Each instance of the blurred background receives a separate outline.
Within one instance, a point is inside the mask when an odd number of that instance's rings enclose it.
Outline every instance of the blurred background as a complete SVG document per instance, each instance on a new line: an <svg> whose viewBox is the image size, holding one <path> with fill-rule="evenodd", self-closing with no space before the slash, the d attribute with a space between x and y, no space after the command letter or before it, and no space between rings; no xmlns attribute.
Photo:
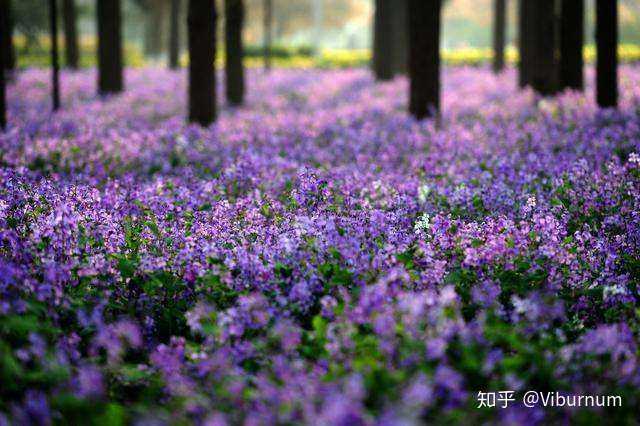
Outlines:
<svg viewBox="0 0 640 426"><path fill-rule="evenodd" d="M272 52L276 66L304 66L337 67L363 66L369 63L372 38L371 32L374 0L273 0L273 24L274 47ZM492 0L445 0L443 32L443 57L445 62L475 64L486 62L491 58L491 34ZM170 14L170 0L123 0L123 18L126 62L128 66L140 66L166 61ZM49 62L48 16L42 0L21 0L14 2L15 36L19 67L44 66ZM638 61L640 57L640 0L620 0L620 36L622 61ZM95 0L77 0L78 22L81 43L81 66L92 66L95 62ZM263 0L246 0L246 16L244 35L248 65L262 54L263 30ZM587 45L585 49L587 62L593 57L593 2L587 2L587 14L585 40ZM507 45L515 45L516 0L509 0L508 7ZM186 28L182 25L181 50L186 51ZM507 60L515 61L516 51L512 47L507 49ZM183 23L187 0L181 0ZM220 12L223 1L219 1Z"/></svg>

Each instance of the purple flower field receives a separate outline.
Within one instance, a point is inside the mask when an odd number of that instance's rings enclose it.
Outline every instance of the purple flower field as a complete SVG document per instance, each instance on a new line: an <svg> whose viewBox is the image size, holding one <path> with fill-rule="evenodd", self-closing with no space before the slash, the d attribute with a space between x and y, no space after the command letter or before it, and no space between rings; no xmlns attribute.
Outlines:
<svg viewBox="0 0 640 426"><path fill-rule="evenodd" d="M142 424L267 425L551 424L567 422L578 424L637 424L640 393L640 65L620 68L620 111L598 111L591 95L570 93L537 102L533 91L517 91L515 70L496 77L485 68L451 68L444 71L442 123L417 122L406 114L406 79L377 85L367 70L276 70L267 76L256 70L249 72L247 107L235 110L224 107L217 123L207 130L184 125L186 74L152 69L128 70L126 94L103 101L95 96L95 75L90 71L62 75L63 110L51 117L47 71L24 70L9 89L9 130L0 136L0 424ZM524 407L521 396L528 391L621 396L623 407ZM478 392L515 391L509 407L478 408Z"/></svg>

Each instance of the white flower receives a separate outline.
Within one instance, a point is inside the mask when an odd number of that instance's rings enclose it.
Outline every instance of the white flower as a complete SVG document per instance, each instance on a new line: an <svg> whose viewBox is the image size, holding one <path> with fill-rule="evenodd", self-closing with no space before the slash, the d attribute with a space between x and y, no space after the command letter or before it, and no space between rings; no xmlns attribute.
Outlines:
<svg viewBox="0 0 640 426"><path fill-rule="evenodd" d="M176 146L180 148L185 148L189 146L189 142L183 135L179 135L176 139Z"/></svg>
<svg viewBox="0 0 640 426"><path fill-rule="evenodd" d="M513 296L512 299L512 303L516 312L519 314L524 314L528 312L531 308L531 303L528 299L524 299L517 296Z"/></svg>
<svg viewBox="0 0 640 426"><path fill-rule="evenodd" d="M543 99L538 102L538 109L542 111L553 115L557 113L558 111L558 105L555 103L551 101L546 99Z"/></svg>
<svg viewBox="0 0 640 426"><path fill-rule="evenodd" d="M530 196L527 200L526 204L530 209L536 207L537 203L535 196Z"/></svg>
<svg viewBox="0 0 640 426"><path fill-rule="evenodd" d="M212 181L209 181L205 182L202 189L204 193L211 194L215 188L215 183Z"/></svg>
<svg viewBox="0 0 640 426"><path fill-rule="evenodd" d="M0 219L4 219L6 216L6 212L8 211L9 207L8 203L3 200L0 200Z"/></svg>
<svg viewBox="0 0 640 426"><path fill-rule="evenodd" d="M429 194L430 194L431 190L431 188L426 184L422 184L418 189L418 198L420 202L421 203L425 203Z"/></svg>
<svg viewBox="0 0 640 426"><path fill-rule="evenodd" d="M416 222L414 226L414 229L415 233L419 233L423 230L425 232L429 230L431 226L430 219L430 215L424 213Z"/></svg>
<svg viewBox="0 0 640 426"><path fill-rule="evenodd" d="M619 284L615 284L611 285L606 285L604 288L603 292L603 296L605 300L608 300L616 296L624 295L628 292L627 291L625 287Z"/></svg>
<svg viewBox="0 0 640 426"><path fill-rule="evenodd" d="M631 153L628 158L629 163L638 166L640 165L640 156L639 154L634 152L635 153Z"/></svg>
<svg viewBox="0 0 640 426"><path fill-rule="evenodd" d="M537 205L537 200L535 196L529 196L527 199L525 204L522 209L523 213L527 215L531 213L535 208Z"/></svg>

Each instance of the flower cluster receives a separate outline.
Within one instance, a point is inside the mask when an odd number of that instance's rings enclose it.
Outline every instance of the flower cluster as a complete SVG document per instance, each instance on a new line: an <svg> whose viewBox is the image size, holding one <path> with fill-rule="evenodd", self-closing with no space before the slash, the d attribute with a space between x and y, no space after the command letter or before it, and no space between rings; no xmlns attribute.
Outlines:
<svg viewBox="0 0 640 426"><path fill-rule="evenodd" d="M114 98L93 98L94 72L63 73L64 110L50 116L46 72L24 70L9 89L9 128L0 141L0 424L84 424L89 417L98 424L381 424L461 423L534 424L589 421L595 413L620 424L635 422L640 401L640 67L631 65L621 68L621 108L617 111L600 111L588 97L570 92L539 102L531 91L517 91L513 70L497 76L481 68L448 68L444 75L442 123L416 122L404 112L406 79L376 85L366 70L277 70L267 76L250 71L247 106L222 110L219 121L207 130L183 123L185 74L153 69L128 70L128 92ZM517 402L505 409L476 409L476 394L503 390L622 396L623 408L527 408Z"/></svg>

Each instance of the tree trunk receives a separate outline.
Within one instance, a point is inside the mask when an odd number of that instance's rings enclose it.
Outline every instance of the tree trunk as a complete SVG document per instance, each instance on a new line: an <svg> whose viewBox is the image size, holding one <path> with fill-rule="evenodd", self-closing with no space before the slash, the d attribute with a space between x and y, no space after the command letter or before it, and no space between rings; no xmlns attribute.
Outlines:
<svg viewBox="0 0 640 426"><path fill-rule="evenodd" d="M60 94L59 77L58 32L58 17L57 0L49 0L49 12L50 24L51 54L52 76L52 107L55 112L60 108Z"/></svg>
<svg viewBox="0 0 640 426"><path fill-rule="evenodd" d="M583 90L584 85L583 78L583 70L584 64L583 55L584 33L584 0L562 0L561 20L560 29L561 33L560 48L560 89L563 90L567 88L579 90Z"/></svg>
<svg viewBox="0 0 640 426"><path fill-rule="evenodd" d="M498 73L504 69L505 63L505 59L504 55L505 43L506 19L506 0L494 0L494 12L493 35L493 72Z"/></svg>
<svg viewBox="0 0 640 426"><path fill-rule="evenodd" d="M440 105L440 38L441 0L409 0L409 29L410 33L409 62L410 92L410 103L409 107L410 113L418 119L435 116L439 113Z"/></svg>
<svg viewBox="0 0 640 426"><path fill-rule="evenodd" d="M408 0L398 0L393 11L394 21L394 73L399 74L406 74L408 66L409 35L408 10Z"/></svg>
<svg viewBox="0 0 640 426"><path fill-rule="evenodd" d="M162 54L165 46L165 39L164 35L166 34L165 28L166 6L167 2L163 0L147 0L148 8L145 14L144 52L146 56L152 57L156 58Z"/></svg>
<svg viewBox="0 0 640 426"><path fill-rule="evenodd" d="M596 83L597 103L601 108L617 107L618 99L617 71L618 61L617 53L618 35L618 21L617 0L597 0L596 5L596 40L597 48Z"/></svg>
<svg viewBox="0 0 640 426"><path fill-rule="evenodd" d="M171 0L170 23L169 46L169 69L175 70L179 68L180 38L180 0Z"/></svg>
<svg viewBox="0 0 640 426"><path fill-rule="evenodd" d="M9 17L9 11L10 5L9 0L0 0L0 79L0 129L6 130L6 90L7 60L7 53L8 44L5 39L9 38L9 32L10 32L8 23Z"/></svg>
<svg viewBox="0 0 640 426"><path fill-rule="evenodd" d="M2 5L4 16L3 26L5 30L1 48L4 56L4 64L3 69L14 71L16 67L16 60L15 47L13 43L13 32L14 24L11 4L11 0L1 0L4 4Z"/></svg>
<svg viewBox="0 0 640 426"><path fill-rule="evenodd" d="M63 0L63 19L64 27L65 49L65 60L67 67L76 70L79 68L79 46L77 30L77 13L75 4L75 0Z"/></svg>
<svg viewBox="0 0 640 426"><path fill-rule="evenodd" d="M269 71L271 67L272 28L273 18L273 9L272 0L263 0L263 35L264 65L265 71Z"/></svg>
<svg viewBox="0 0 640 426"><path fill-rule="evenodd" d="M121 22L121 5L120 0L97 0L97 7L98 49L98 90L100 95L105 95L113 93L120 93L123 89L123 72L122 49Z"/></svg>
<svg viewBox="0 0 640 426"><path fill-rule="evenodd" d="M216 118L216 87L215 83L216 31L216 25L217 17L215 0L189 0L188 19L189 69L189 121L204 126L210 125Z"/></svg>
<svg viewBox="0 0 640 426"><path fill-rule="evenodd" d="M244 75L243 58L244 54L243 50L242 31L244 19L244 7L243 0L225 0L225 14L226 18L225 27L225 41L226 59L225 63L226 81L226 95L228 103L235 106L243 104L244 94Z"/></svg>
<svg viewBox="0 0 640 426"><path fill-rule="evenodd" d="M519 85L522 89L531 84L531 65L532 43L532 27L531 18L535 0L519 0L519 15L518 19L519 33L519 54L520 58L519 63Z"/></svg>
<svg viewBox="0 0 640 426"><path fill-rule="evenodd" d="M556 27L555 0L535 0L530 21L533 28L531 59L531 86L535 91L544 96L552 95L557 92L558 84L558 70L556 58L556 48L557 44Z"/></svg>
<svg viewBox="0 0 640 426"><path fill-rule="evenodd" d="M373 58L373 70L376 80L381 81L393 79L394 73L394 8L392 0L376 0L375 5L373 51L372 60Z"/></svg>

